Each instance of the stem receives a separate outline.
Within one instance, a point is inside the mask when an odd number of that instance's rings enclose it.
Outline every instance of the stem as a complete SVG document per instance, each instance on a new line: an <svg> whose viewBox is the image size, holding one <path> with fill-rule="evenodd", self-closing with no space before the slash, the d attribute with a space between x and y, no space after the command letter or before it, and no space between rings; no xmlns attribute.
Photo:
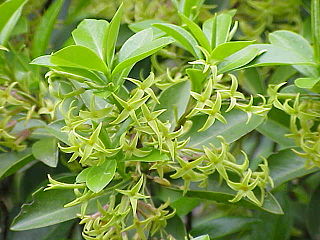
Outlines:
<svg viewBox="0 0 320 240"><path fill-rule="evenodd" d="M312 0L311 9L311 21L312 33L313 43L315 56L315 60L319 65L320 63L320 0Z"/></svg>

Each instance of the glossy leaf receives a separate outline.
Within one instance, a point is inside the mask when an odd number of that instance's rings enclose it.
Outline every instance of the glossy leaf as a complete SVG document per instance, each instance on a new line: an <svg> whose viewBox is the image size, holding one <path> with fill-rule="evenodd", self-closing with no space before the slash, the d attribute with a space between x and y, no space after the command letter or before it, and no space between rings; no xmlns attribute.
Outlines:
<svg viewBox="0 0 320 240"><path fill-rule="evenodd" d="M106 51L107 63L109 67L110 69L111 67L114 56L115 49L116 43L118 37L121 21L123 10L123 5L121 4L114 16L108 28L107 33L107 40Z"/></svg>
<svg viewBox="0 0 320 240"><path fill-rule="evenodd" d="M70 231L72 231L72 227L75 222L71 220L66 222L46 227L41 228L22 231L9 232L9 235L8 240L24 240L28 239L47 240L55 240L59 239L60 240L65 239L65 237L69 235Z"/></svg>
<svg viewBox="0 0 320 240"><path fill-rule="evenodd" d="M57 140L54 138L45 138L38 141L32 145L32 152L35 158L41 161L45 164L51 167L56 167L58 163L58 151Z"/></svg>
<svg viewBox="0 0 320 240"><path fill-rule="evenodd" d="M265 200L263 206L261 207L258 206L246 199L243 199L238 202L234 203L228 202L235 196L235 192L228 187L224 182L220 184L217 176L210 176L209 181L210 183L206 189L201 188L196 185L198 184L191 184L190 190L188 190L184 197L187 197L205 200L215 201L219 203L230 204L241 206L251 209L256 209L264 211L275 214L283 214L281 207L277 201L272 194L267 192ZM183 191L176 188L172 188L163 187L159 188L156 196L164 201L175 201L183 196Z"/></svg>
<svg viewBox="0 0 320 240"><path fill-rule="evenodd" d="M226 216L228 217L224 217L212 219L204 219L199 223L197 224L192 228L191 235L196 236L207 234L213 239L224 237L238 232L242 232L246 230L252 225L258 223L260 220L257 218L250 217L246 217Z"/></svg>
<svg viewBox="0 0 320 240"><path fill-rule="evenodd" d="M9 39L10 35L18 21L21 15L22 9L28 0L10 0L3 2L0 6L0 14L1 12L0 19L0 44L5 44L8 39Z"/></svg>
<svg viewBox="0 0 320 240"><path fill-rule="evenodd" d="M207 74L205 73L203 73L203 71L199 69L190 68L186 70L186 72L188 75L191 81L192 87L192 91L200 93L203 88L203 84L207 77Z"/></svg>
<svg viewBox="0 0 320 240"><path fill-rule="evenodd" d="M170 38L161 38L152 41L135 50L130 57L117 65L114 69L112 73L114 75L133 65L139 61L151 55L173 42L174 41Z"/></svg>
<svg viewBox="0 0 320 240"><path fill-rule="evenodd" d="M252 131L257 127L263 122L264 118L256 115L253 115L250 121L246 124L247 120L247 116L244 112L237 110L233 110L223 115L228 123L224 124L220 122L217 122L208 129L202 132L197 132L203 125L207 118L206 116L198 116L193 118L193 125L189 132L183 138L191 137L188 147L194 148L198 148L202 149L202 146L207 145L211 143L216 145L218 148L220 145L220 141L216 137L220 135L223 136L228 143L231 143L235 141Z"/></svg>
<svg viewBox="0 0 320 240"><path fill-rule="evenodd" d="M33 58L37 57L45 53L48 46L51 35L52 32L58 16L61 8L63 6L64 0L58 0L54 2L53 2L43 16L35 32L32 42L32 50L31 48Z"/></svg>
<svg viewBox="0 0 320 240"><path fill-rule="evenodd" d="M254 42L252 41L233 41L235 42L230 42L224 43L216 47L211 53L211 57L216 60L218 60L220 61L242 49L252 44Z"/></svg>
<svg viewBox="0 0 320 240"><path fill-rule="evenodd" d="M269 39L271 43L277 46L287 49L293 54L294 54L300 57L298 58L304 59L305 62L313 62L314 60L314 55L313 50L311 46L308 42L308 41L298 34L297 34L293 32L283 30L279 30L269 34ZM294 66L295 68L303 74L307 76L317 76L318 74L316 67L308 66Z"/></svg>
<svg viewBox="0 0 320 240"><path fill-rule="evenodd" d="M74 206L65 208L64 205L70 202L74 199L74 194L72 190L57 190L43 191L43 188L41 188L32 195L32 202L27 204L23 205L20 213L14 220L10 230L19 231L44 227L67 221L71 219L77 218L77 214L81 212L80 211L81 206L79 205ZM96 211L97 202L98 198L101 204L104 204L108 198L104 195L90 200L89 205L87 209L88 213L92 213Z"/></svg>
<svg viewBox="0 0 320 240"><path fill-rule="evenodd" d="M203 31L210 42L211 44L211 48L213 49L219 45L224 43L227 42L232 21L232 15L229 13L223 13L205 21L203 25Z"/></svg>
<svg viewBox="0 0 320 240"><path fill-rule="evenodd" d="M300 88L303 88L310 89L314 88L316 84L320 82L320 78L299 78L295 80L295 85Z"/></svg>
<svg viewBox="0 0 320 240"><path fill-rule="evenodd" d="M96 55L93 51L86 47L73 45L74 46L69 46L58 51L52 55L50 59L52 63L58 66L67 67L79 68L83 69L101 71L101 72L105 72L107 71L107 67L105 63L100 59L98 55Z"/></svg>
<svg viewBox="0 0 320 240"><path fill-rule="evenodd" d="M244 89L250 93L255 94L253 95L260 94L265 94L266 88L264 81L261 75L257 69L253 68L248 68L250 69L245 69L243 72L243 79L240 80L240 84Z"/></svg>
<svg viewBox="0 0 320 240"><path fill-rule="evenodd" d="M230 60L235 59L243 54L249 50L247 49L253 48L257 49L264 50L265 52L255 59L249 64L245 66L245 68L252 67L264 66L281 65L316 65L310 60L306 59L303 57L297 54L289 49L276 45L272 44L253 44L249 46L232 55L228 58L232 59Z"/></svg>
<svg viewBox="0 0 320 240"><path fill-rule="evenodd" d="M101 191L102 189L108 185L113 178L114 177L117 164L115 160L111 160L107 159L102 165L98 166L91 166L86 175L86 183L88 188L92 191L96 193Z"/></svg>
<svg viewBox="0 0 320 240"><path fill-rule="evenodd" d="M270 79L269 82L269 84L279 84L283 82L285 82L297 72L298 71L291 66L289 66L283 65L285 66L281 66L277 67Z"/></svg>
<svg viewBox="0 0 320 240"><path fill-rule="evenodd" d="M150 154L144 157L139 157L133 156L128 159L123 160L126 161L144 162L149 162L166 161L171 159L166 155L167 154L162 153L158 150L154 149Z"/></svg>
<svg viewBox="0 0 320 240"><path fill-rule="evenodd" d="M148 28L152 28L154 37L155 39L161 37L163 37L166 33L157 28L153 27L153 24L158 23L165 23L164 21L157 19L148 19L150 20L146 20L139 22L135 22L130 24L129 27L132 31L136 33L146 29Z"/></svg>
<svg viewBox="0 0 320 240"><path fill-rule="evenodd" d="M10 175L14 173L24 166L30 162L34 160L34 157L32 156L31 149L27 149L21 152L15 152L1 153L0 156L1 161L0 162L0 179Z"/></svg>
<svg viewBox="0 0 320 240"><path fill-rule="evenodd" d="M150 43L153 39L153 30L150 28L143 30L135 34L126 41L121 48L119 52L119 62L122 62L132 56L132 55L136 50L137 49L142 47L146 44Z"/></svg>
<svg viewBox="0 0 320 240"><path fill-rule="evenodd" d="M105 60L107 40L107 32L109 25L109 24L106 20L86 19L84 19L72 33L72 36L76 45L78 45L86 47L90 49L96 53L102 60Z"/></svg>
<svg viewBox="0 0 320 240"><path fill-rule="evenodd" d="M68 134L66 132L62 132L61 129L61 128L65 126L65 121L63 120L56 120L51 123L46 127L48 132L53 136L63 142L67 144L68 144Z"/></svg>
<svg viewBox="0 0 320 240"><path fill-rule="evenodd" d="M193 35L197 40L200 45L208 51L212 50L211 49L210 43L201 29L197 24L184 15L183 14L179 14L180 18L182 19L183 23L187 25L188 29L190 30Z"/></svg>
<svg viewBox="0 0 320 240"><path fill-rule="evenodd" d="M268 158L268 162L270 173L270 175L274 182L275 187L294 179L304 176L317 171L315 168L311 169L305 169L305 162L306 160L300 157L296 154L290 149L285 149L273 154Z"/></svg>
<svg viewBox="0 0 320 240"><path fill-rule="evenodd" d="M51 62L51 55L43 55L45 56L41 56L36 58L32 60L30 64L35 65L49 67L55 67L56 65Z"/></svg>
<svg viewBox="0 0 320 240"><path fill-rule="evenodd" d="M292 138L289 138L285 136L285 135L290 133L289 124L289 120L290 122L289 116L283 112L277 109L272 109L268 114L267 118L262 124L258 126L256 130L273 141L279 144L281 148L287 148L296 146Z"/></svg>
<svg viewBox="0 0 320 240"><path fill-rule="evenodd" d="M267 118L262 124L257 127L257 131L258 131L265 136L271 139L277 143L281 145L281 147L291 147L295 146L293 139L291 139L285 136L285 135L290 133L290 132L289 128L273 118Z"/></svg>
<svg viewBox="0 0 320 240"><path fill-rule="evenodd" d="M190 97L191 85L189 81L184 81L179 83L178 83L163 91L160 96L159 99L160 104L156 105L155 110L167 109L166 110L166 111L159 116L159 119L165 122L165 121L169 121L173 125L175 125L180 118L184 113L187 107L188 102Z"/></svg>
<svg viewBox="0 0 320 240"><path fill-rule="evenodd" d="M163 23L155 23L157 24L153 24L153 26L165 32L170 36L172 37L194 56L200 59L202 55L200 49L196 47L198 44L194 37L187 31L181 27L173 24Z"/></svg>
<svg viewBox="0 0 320 240"><path fill-rule="evenodd" d="M218 69L219 73L222 73L237 69L238 68L245 66L247 64L257 57L257 56L261 54L261 50L260 50L257 48L244 48L248 50L244 51L239 51L236 53L226 58L222 63L218 65Z"/></svg>

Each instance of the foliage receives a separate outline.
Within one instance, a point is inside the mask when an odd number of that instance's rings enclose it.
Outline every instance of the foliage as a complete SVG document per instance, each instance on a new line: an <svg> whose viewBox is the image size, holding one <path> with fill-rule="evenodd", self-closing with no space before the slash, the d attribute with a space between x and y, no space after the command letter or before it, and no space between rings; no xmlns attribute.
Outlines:
<svg viewBox="0 0 320 240"><path fill-rule="evenodd" d="M206 5L205 1L174 0L170 1L126 1L122 4L117 1L72 1L70 6L62 0L40 4L19 0L7 0L0 7L0 43L0 136L1 220L3 225L0 239L20 239L19 231L30 235L38 233L39 239L250 239L296 239L317 238L318 234L312 209L317 210L318 191L314 191L319 183L320 151L319 113L320 55L320 0L313 0L310 6L310 38L289 31L286 24L274 25L278 16L286 16L286 22L295 22L295 30L301 30L302 15L297 16L303 5L298 1L278 2L232 1L233 10L224 5ZM298 215L305 209L309 210L305 220ZM16 213L14 206L23 204L20 213ZM46 230L51 231L48 235L43 234Z"/></svg>

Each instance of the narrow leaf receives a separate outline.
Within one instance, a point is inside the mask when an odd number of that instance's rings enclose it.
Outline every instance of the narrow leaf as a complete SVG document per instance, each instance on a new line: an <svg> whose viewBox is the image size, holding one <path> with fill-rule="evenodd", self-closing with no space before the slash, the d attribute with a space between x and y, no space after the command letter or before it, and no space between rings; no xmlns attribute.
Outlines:
<svg viewBox="0 0 320 240"><path fill-rule="evenodd" d="M111 68L114 56L115 49L116 43L118 37L121 21L123 10L123 4L121 4L110 23L107 33L107 40L106 51L107 63L109 67L110 68Z"/></svg>
<svg viewBox="0 0 320 240"><path fill-rule="evenodd" d="M165 32L170 36L172 37L178 42L188 51L193 55L198 58L201 58L202 56L200 49L196 47L198 44L194 37L187 31L181 27L177 26L173 24L163 23L156 23L158 24L153 24L153 26Z"/></svg>
<svg viewBox="0 0 320 240"><path fill-rule="evenodd" d="M9 39L10 35L18 21L21 15L22 9L28 0L10 0L3 2L0 6L0 14L1 12L0 19L0 44L5 44L8 39Z"/></svg>
<svg viewBox="0 0 320 240"><path fill-rule="evenodd" d="M44 54L49 44L50 37L54 27L57 18L61 8L64 2L64 0L58 0L53 3L52 4L42 17L40 22L35 32L32 42L32 49L31 47L32 57L34 58Z"/></svg>
<svg viewBox="0 0 320 240"><path fill-rule="evenodd" d="M199 26L191 20L184 15L183 14L179 14L180 18L182 19L183 23L185 23L193 35L197 40L200 44L200 46L204 47L208 52L209 50L210 52L211 48L210 44L208 40Z"/></svg>
<svg viewBox="0 0 320 240"><path fill-rule="evenodd" d="M218 69L219 73L222 73L237 69L247 64L257 57L261 52L262 51L256 48L246 48L245 47L246 51L239 51L232 55L226 58L222 63L218 65Z"/></svg>

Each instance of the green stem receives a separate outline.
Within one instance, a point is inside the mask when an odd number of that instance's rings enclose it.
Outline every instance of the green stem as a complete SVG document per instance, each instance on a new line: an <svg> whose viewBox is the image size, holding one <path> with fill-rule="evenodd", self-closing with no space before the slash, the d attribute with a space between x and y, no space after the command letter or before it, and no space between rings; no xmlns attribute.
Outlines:
<svg viewBox="0 0 320 240"><path fill-rule="evenodd" d="M312 0L311 11L311 22L313 43L315 55L315 60L319 65L320 63L320 0Z"/></svg>

